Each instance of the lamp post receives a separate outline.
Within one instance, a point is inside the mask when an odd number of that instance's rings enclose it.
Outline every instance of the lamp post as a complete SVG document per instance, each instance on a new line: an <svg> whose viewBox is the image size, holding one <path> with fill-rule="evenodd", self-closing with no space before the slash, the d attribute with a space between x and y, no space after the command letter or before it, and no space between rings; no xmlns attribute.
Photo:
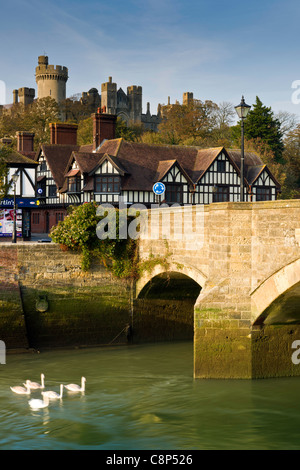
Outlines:
<svg viewBox="0 0 300 470"><path fill-rule="evenodd" d="M244 98L244 96L242 96L241 103L235 107L237 114L241 120L241 166L240 170L241 174L240 179L240 201L244 203L244 120L247 116L251 106L246 104Z"/></svg>
<svg viewBox="0 0 300 470"><path fill-rule="evenodd" d="M16 243L16 184L19 176L16 171L16 173L12 176L12 181L14 185L14 213L13 228L12 239L12 243Z"/></svg>

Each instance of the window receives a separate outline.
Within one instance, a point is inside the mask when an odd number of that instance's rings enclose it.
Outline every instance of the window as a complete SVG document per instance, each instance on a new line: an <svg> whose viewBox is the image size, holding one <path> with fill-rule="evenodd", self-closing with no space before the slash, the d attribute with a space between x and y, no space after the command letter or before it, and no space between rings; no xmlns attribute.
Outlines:
<svg viewBox="0 0 300 470"><path fill-rule="evenodd" d="M227 186L217 186L216 185L215 190L213 193L213 202L224 202L229 201L229 187Z"/></svg>
<svg viewBox="0 0 300 470"><path fill-rule="evenodd" d="M79 193L81 189L81 181L80 177L76 177L78 176L74 177L69 177L68 180L68 192L73 193Z"/></svg>
<svg viewBox="0 0 300 470"><path fill-rule="evenodd" d="M33 213L32 216L32 222L34 225L38 225L40 222L40 214L38 213Z"/></svg>
<svg viewBox="0 0 300 470"><path fill-rule="evenodd" d="M47 165L45 160L40 163L40 169L38 169L42 172L46 171L47 169Z"/></svg>
<svg viewBox="0 0 300 470"><path fill-rule="evenodd" d="M57 189L56 185L49 185L48 188L48 197L56 197L57 195Z"/></svg>
<svg viewBox="0 0 300 470"><path fill-rule="evenodd" d="M270 200L272 199L271 194L271 188L269 187L261 186L257 186L256 189L256 201L265 201Z"/></svg>
<svg viewBox="0 0 300 470"><path fill-rule="evenodd" d="M224 160L221 160L217 161L217 172L220 173L225 173L226 169L226 161Z"/></svg>
<svg viewBox="0 0 300 470"><path fill-rule="evenodd" d="M183 200L183 185L178 183L179 184L173 183L167 183L166 185L165 198L166 202L171 203L177 203L182 204Z"/></svg>
<svg viewBox="0 0 300 470"><path fill-rule="evenodd" d="M56 212L55 216L56 218L56 223L57 225L59 221L63 221L64 219L64 213L62 212Z"/></svg>
<svg viewBox="0 0 300 470"><path fill-rule="evenodd" d="M119 176L96 176L95 179L95 192L106 193L119 193L120 191L120 180Z"/></svg>

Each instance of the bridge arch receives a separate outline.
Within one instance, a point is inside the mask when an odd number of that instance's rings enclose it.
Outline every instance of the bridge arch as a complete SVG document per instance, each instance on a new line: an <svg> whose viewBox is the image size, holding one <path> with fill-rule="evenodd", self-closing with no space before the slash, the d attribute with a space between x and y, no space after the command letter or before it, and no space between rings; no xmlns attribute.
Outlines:
<svg viewBox="0 0 300 470"><path fill-rule="evenodd" d="M259 324L264 321L265 317L263 314L273 303L288 291L294 288L298 288L298 283L300 286L300 257L274 273L264 281L251 293L252 315L252 324Z"/></svg>
<svg viewBox="0 0 300 470"><path fill-rule="evenodd" d="M168 269L164 266L159 264L155 266L151 272L145 272L139 279L136 284L136 298L138 298L140 294L146 285L154 278L159 275L167 273L179 273L184 275L190 278L194 281L200 286L202 291L206 283L207 278L201 271L194 267L190 266L180 262L172 261L168 263Z"/></svg>
<svg viewBox="0 0 300 470"><path fill-rule="evenodd" d="M149 272L145 272L136 285L136 295L133 301L133 308L132 313L135 341L150 341L154 342L163 341L191 341L194 337L194 310L195 304L206 281L205 275L193 267L168 260L168 265L157 265Z"/></svg>

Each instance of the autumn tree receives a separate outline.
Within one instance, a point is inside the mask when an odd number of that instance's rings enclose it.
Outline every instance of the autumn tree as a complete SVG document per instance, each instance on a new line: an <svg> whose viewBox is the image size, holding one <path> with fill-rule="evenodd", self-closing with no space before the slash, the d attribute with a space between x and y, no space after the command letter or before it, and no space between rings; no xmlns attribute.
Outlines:
<svg viewBox="0 0 300 470"><path fill-rule="evenodd" d="M182 105L177 103L173 105L162 106L162 112L163 118L162 123L158 126L158 130L162 143L174 145L183 144L197 144L201 145L209 135L215 126L216 121L215 112L217 105L211 101L207 101L203 102L199 100L193 100L187 104Z"/></svg>
<svg viewBox="0 0 300 470"><path fill-rule="evenodd" d="M61 116L59 107L56 101L50 97L46 97L37 100L25 107L20 103L7 110L4 110L0 117L0 137L9 136L14 139L17 131L27 131L35 133L35 140L36 144L47 142L50 140L50 132L49 125L50 123L59 121Z"/></svg>
<svg viewBox="0 0 300 470"><path fill-rule="evenodd" d="M61 113L64 117L67 122L78 123L90 117L91 113L95 112L95 110L91 104L87 102L81 101L81 94L75 94L63 101L60 105Z"/></svg>

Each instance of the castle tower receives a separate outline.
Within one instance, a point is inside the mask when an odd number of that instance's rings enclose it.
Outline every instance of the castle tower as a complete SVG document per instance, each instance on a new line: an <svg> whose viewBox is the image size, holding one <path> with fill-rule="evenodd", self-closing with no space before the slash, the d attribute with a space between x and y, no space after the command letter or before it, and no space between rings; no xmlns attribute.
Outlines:
<svg viewBox="0 0 300 470"><path fill-rule="evenodd" d="M59 103L60 103L66 99L66 83L68 79L68 68L63 66L59 66L49 65L47 56L38 56L38 65L36 68L36 81L38 88L38 98L44 98L49 96L54 99Z"/></svg>
<svg viewBox="0 0 300 470"><path fill-rule="evenodd" d="M193 93L191 92L186 92L184 93L183 94L183 105L188 105L193 102Z"/></svg>
<svg viewBox="0 0 300 470"><path fill-rule="evenodd" d="M18 90L16 89L14 90L13 91L13 104L17 104L18 102Z"/></svg>
<svg viewBox="0 0 300 470"><path fill-rule="evenodd" d="M127 87L127 92L129 107L129 113L130 119L134 122L141 122L142 106L142 87L140 86L129 86L131 87Z"/></svg>
<svg viewBox="0 0 300 470"><path fill-rule="evenodd" d="M105 109L105 113L111 114L115 115L117 112L117 84L112 82L112 77L109 77L109 81L102 84L101 87L101 109Z"/></svg>
<svg viewBox="0 0 300 470"><path fill-rule="evenodd" d="M33 88L23 87L24 88L19 88L18 91L19 102L26 106L32 103L33 103L35 95L35 91ZM15 100L15 96L14 94L14 98Z"/></svg>

